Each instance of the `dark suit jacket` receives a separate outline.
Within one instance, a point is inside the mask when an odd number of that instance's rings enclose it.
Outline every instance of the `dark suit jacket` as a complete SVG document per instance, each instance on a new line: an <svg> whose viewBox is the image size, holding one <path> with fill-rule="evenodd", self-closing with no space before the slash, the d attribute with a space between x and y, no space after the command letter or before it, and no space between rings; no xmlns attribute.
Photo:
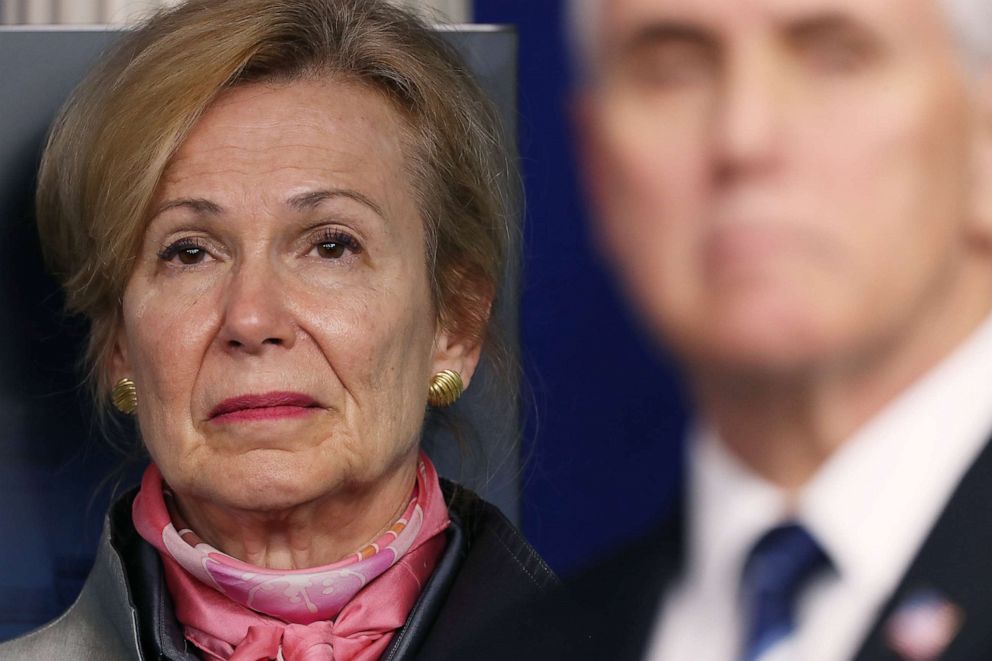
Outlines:
<svg viewBox="0 0 992 661"><path fill-rule="evenodd" d="M545 598L482 637L487 641L474 646L471 654L461 650L446 658L478 661L551 659L624 661L642 659L660 606L661 595L682 570L684 530L678 517L567 583L549 598ZM862 661L903 658L892 648L888 630L891 617L917 594L937 595L939 603L951 603L960 617L960 626L940 658L948 661L992 659L992 442L988 443L967 472L891 598L882 609L855 659Z"/></svg>

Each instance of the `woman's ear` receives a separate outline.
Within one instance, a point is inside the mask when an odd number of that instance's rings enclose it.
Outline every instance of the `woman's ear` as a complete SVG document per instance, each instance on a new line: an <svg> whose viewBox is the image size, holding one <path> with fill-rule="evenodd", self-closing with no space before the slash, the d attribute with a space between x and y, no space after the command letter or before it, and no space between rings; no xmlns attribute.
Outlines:
<svg viewBox="0 0 992 661"><path fill-rule="evenodd" d="M113 345L109 358L108 371L111 385L117 382L124 377L133 378L133 372L132 365L129 358L123 324L119 324L114 336Z"/></svg>
<svg viewBox="0 0 992 661"><path fill-rule="evenodd" d="M486 329L491 312L493 296L487 289L471 297L471 304L463 306L463 317L448 323L439 322L435 337L434 354L432 364L432 374L446 369L456 371L461 377L466 390L469 386L473 375L478 365L486 333Z"/></svg>

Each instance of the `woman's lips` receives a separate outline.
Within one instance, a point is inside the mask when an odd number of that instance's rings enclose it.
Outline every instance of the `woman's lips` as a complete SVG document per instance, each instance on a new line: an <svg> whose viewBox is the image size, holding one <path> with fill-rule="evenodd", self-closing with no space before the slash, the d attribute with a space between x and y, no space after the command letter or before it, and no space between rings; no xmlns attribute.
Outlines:
<svg viewBox="0 0 992 661"><path fill-rule="evenodd" d="M211 410L209 416L212 422L235 422L280 419L305 416L318 409L319 405L314 399L304 394L291 392L272 392L258 395L241 395L224 400Z"/></svg>

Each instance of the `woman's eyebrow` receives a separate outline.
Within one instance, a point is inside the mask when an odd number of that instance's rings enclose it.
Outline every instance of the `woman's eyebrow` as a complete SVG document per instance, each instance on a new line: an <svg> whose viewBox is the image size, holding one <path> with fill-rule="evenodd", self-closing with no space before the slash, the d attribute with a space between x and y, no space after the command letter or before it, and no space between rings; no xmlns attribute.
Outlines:
<svg viewBox="0 0 992 661"><path fill-rule="evenodd" d="M287 200L287 204L296 210L301 212L313 210L326 200L341 197L349 198L369 208L384 220L385 218L382 208L374 201L367 196L357 191L349 189L323 189L314 191L309 191L292 196Z"/></svg>
<svg viewBox="0 0 992 661"><path fill-rule="evenodd" d="M204 198L177 198L166 202L159 206L155 211L151 217L154 218L169 210L177 208L187 208L199 215L220 215L223 210L221 206L211 201Z"/></svg>
<svg viewBox="0 0 992 661"><path fill-rule="evenodd" d="M287 199L286 204L296 210L302 212L313 210L327 200L340 197L349 198L369 208L379 216L386 219L381 206L365 195L357 191L349 189L323 189L314 191L308 191L294 195ZM224 212L223 206L204 198L178 198L165 202L156 209L152 215L152 219L170 210L178 208L185 208L199 215L219 216Z"/></svg>

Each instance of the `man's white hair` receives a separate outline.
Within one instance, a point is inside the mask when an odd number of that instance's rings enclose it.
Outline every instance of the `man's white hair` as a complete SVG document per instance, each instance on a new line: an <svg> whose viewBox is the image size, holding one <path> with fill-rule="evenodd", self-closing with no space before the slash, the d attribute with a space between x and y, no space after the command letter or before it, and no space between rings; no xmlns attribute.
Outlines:
<svg viewBox="0 0 992 661"><path fill-rule="evenodd" d="M992 65L992 0L936 0L947 12L950 25L960 46L967 67L974 72L988 72ZM602 22L601 14L606 0L568 0L566 23L570 45L579 72L587 73L596 65L598 54L598 29Z"/></svg>
<svg viewBox="0 0 992 661"><path fill-rule="evenodd" d="M992 64L992 0L939 0L948 13L951 26L955 33L968 64L979 71L986 71Z"/></svg>

